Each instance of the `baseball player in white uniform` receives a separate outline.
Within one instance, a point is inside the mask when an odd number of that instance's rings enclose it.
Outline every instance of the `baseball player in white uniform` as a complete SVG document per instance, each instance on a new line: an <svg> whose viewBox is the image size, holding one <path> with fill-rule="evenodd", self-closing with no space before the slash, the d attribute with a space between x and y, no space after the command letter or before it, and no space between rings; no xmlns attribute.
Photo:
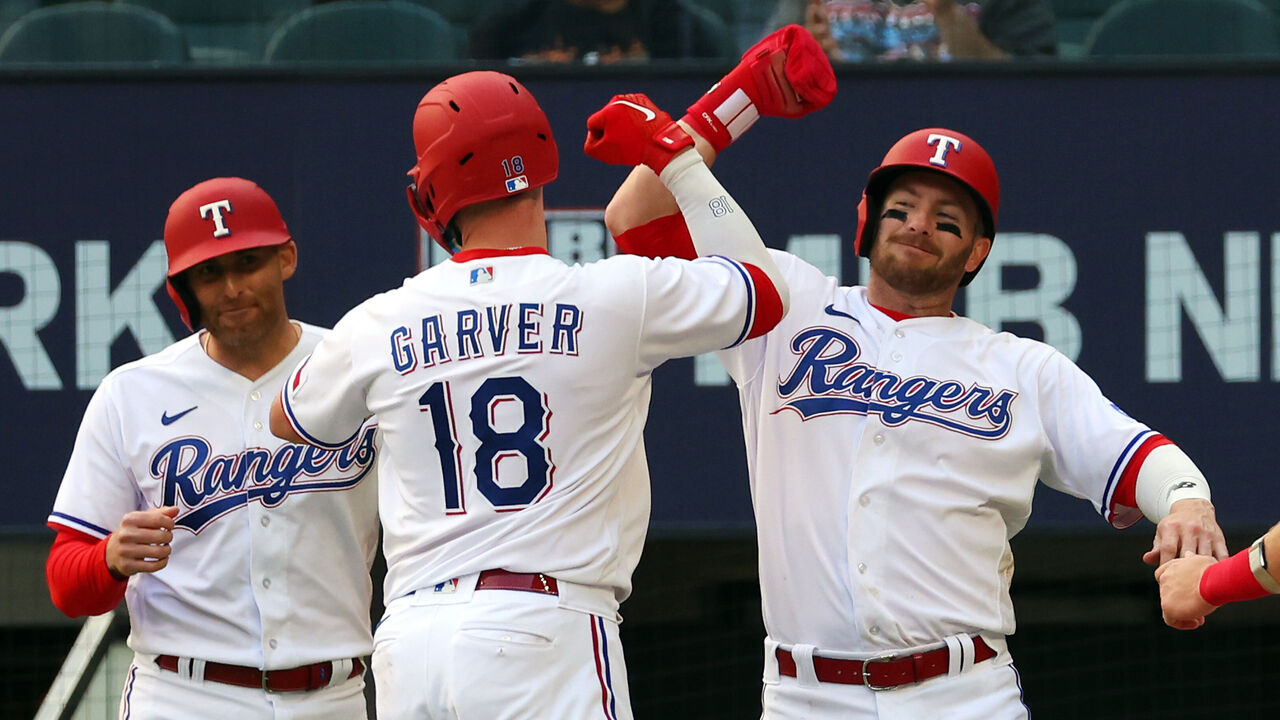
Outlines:
<svg viewBox="0 0 1280 720"><path fill-rule="evenodd" d="M363 659L373 650L369 619L372 562L377 540L374 424L361 425L348 440L325 450L283 442L269 433L269 406L290 371L318 344L325 330L288 319L282 285L296 270L297 249L274 202L258 185L240 178L216 178L197 184L179 196L170 209L163 233L169 258L168 289L187 325L199 331L159 352L117 368L104 379L90 401L48 524L58 533L47 567L53 602L71 617L104 613L126 598L131 622L129 645L136 654L124 684L119 716L124 720L191 718L254 720L365 718Z"/></svg>
<svg viewBox="0 0 1280 720"><path fill-rule="evenodd" d="M1004 638L1016 627L1008 590L1014 567L1009 542L1029 518L1036 482L1088 500L1111 525L1123 529L1145 516L1159 525L1147 562L1165 561L1180 553L1227 554L1205 480L1190 459L1163 436L1120 411L1080 368L1050 346L987 328L950 311L955 294L981 268L995 236L999 191L994 163L974 140L950 129L930 128L910 133L895 143L866 183L854 249L870 259L871 273L866 287L845 287L795 256L771 251L791 289L791 312L772 332L717 354L739 388L759 548L765 639L763 718L918 720L924 718L1000 720L1029 717ZM622 247L688 254L668 193L650 174L638 168L617 193L606 216ZM725 105L705 95L683 119L699 136L715 135L705 116L723 118ZM797 98L806 97L805 79L785 74ZM701 147L709 159L740 134ZM731 73L709 96L737 82Z"/></svg>
<svg viewBox="0 0 1280 720"><path fill-rule="evenodd" d="M692 140L643 95L618 96L589 119L586 153L604 161L653 167L685 213L698 260L653 260L624 256L572 267L548 255L541 188L557 177L558 153L547 119L529 91L513 78L496 72L471 72L449 78L425 94L413 122L418 162L411 172L410 200L421 224L453 257L350 310L287 383L271 419L274 432L324 447L343 446L369 415L377 414L386 449L379 462L395 469L379 494L387 561L386 612L377 629L373 660L380 720L479 718L631 719L625 662L618 634L619 604L628 596L647 528L651 500L643 441L652 370L667 359L732 346L768 331L786 310L787 290L753 226L691 149Z"/></svg>

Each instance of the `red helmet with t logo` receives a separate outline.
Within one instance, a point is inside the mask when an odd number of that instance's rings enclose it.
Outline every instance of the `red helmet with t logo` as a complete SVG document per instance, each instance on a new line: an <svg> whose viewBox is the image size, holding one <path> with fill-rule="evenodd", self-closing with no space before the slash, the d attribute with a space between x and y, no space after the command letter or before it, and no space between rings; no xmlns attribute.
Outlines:
<svg viewBox="0 0 1280 720"><path fill-rule="evenodd" d="M971 193L982 216L984 236L995 238L999 198L999 183L994 163L986 151L975 141L963 134L942 128L925 128L908 134L895 143L886 154L879 167L871 172L858 207L858 224L854 242L855 253L868 258L876 237L886 191L894 178L908 170L928 170L948 176L964 185ZM981 268L965 274L960 285L966 286Z"/></svg>

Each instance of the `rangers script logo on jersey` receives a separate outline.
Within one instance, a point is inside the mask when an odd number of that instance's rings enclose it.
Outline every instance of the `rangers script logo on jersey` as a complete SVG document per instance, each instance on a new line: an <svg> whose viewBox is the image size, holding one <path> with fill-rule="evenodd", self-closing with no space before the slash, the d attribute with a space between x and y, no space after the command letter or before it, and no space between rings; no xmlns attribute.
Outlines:
<svg viewBox="0 0 1280 720"><path fill-rule="evenodd" d="M804 420L834 414L878 414L886 426L897 426L910 421L930 423L947 430L986 440L999 439L1007 433L1012 422L1011 405L1019 393L1008 389L995 389L953 380L940 380L923 376L904 378L866 362L856 362L862 353L858 342L851 336L832 328L819 326L804 329L792 338L789 348L798 358L791 372L776 385L782 404L773 414L792 409Z"/></svg>
<svg viewBox="0 0 1280 720"><path fill-rule="evenodd" d="M175 519L175 525L197 534L216 519L253 501L270 508L278 505L293 493L343 490L357 485L374 465L376 425L369 425L348 444L335 450L286 443L274 449L250 448L233 455L215 455L209 441L199 435L173 439L159 448L149 462L150 474L163 485L163 505L177 505L184 508ZM337 468L338 476L320 477L331 468Z"/></svg>

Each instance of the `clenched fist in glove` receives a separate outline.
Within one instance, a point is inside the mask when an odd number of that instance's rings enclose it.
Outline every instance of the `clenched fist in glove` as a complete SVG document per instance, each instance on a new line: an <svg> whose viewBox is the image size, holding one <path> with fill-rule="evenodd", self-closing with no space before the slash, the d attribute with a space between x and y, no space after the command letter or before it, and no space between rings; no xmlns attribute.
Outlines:
<svg viewBox="0 0 1280 720"><path fill-rule="evenodd" d="M718 153L740 136L761 116L799 117L825 107L836 94L836 80L828 57L813 36L800 25L786 25L765 37L743 55L739 65L690 107L683 121L709 141Z"/></svg>
<svg viewBox="0 0 1280 720"><path fill-rule="evenodd" d="M587 135L583 150L589 156L607 163L633 166L643 164L659 175L673 157L694 144L692 138L671 119L670 115L660 109L644 94L634 93L614 96L603 108L590 116L587 121Z"/></svg>

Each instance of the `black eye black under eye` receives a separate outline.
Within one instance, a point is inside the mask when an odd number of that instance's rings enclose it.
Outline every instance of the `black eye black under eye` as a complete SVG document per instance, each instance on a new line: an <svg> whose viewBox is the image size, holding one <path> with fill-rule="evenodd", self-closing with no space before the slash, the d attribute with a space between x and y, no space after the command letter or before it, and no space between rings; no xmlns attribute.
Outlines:
<svg viewBox="0 0 1280 720"><path fill-rule="evenodd" d="M941 222L937 224L937 228L942 231L951 233L961 237L963 236L961 229L957 224L946 222Z"/></svg>
<svg viewBox="0 0 1280 720"><path fill-rule="evenodd" d="M904 222L907 220L907 214L904 210L890 208L884 211L882 215L882 219L893 219Z"/></svg>

